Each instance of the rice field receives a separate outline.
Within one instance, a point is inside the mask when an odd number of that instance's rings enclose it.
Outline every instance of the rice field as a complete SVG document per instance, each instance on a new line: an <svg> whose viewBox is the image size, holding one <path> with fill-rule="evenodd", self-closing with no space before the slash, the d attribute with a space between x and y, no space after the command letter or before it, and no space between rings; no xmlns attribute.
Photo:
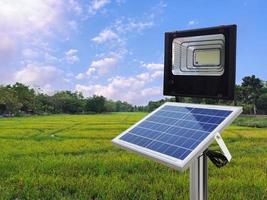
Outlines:
<svg viewBox="0 0 267 200"><path fill-rule="evenodd" d="M69 199L104 200L113 199L117 200L140 199L144 200L165 199L169 200L176 199L189 199L189 175L188 170L184 173L180 173L165 166L135 154L120 149L112 145L110 140L134 123L146 115L146 113L111 113L113 114L89 115L59 115L11 118L0 118L0 199L14 199L18 200L27 199ZM262 200L267 199L267 128L257 128L242 126L239 118L239 124L231 126L224 131L222 135L233 157L232 162L225 167L218 169L209 161L209 199L241 199L247 200L258 199ZM218 148L214 143L213 148Z"/></svg>

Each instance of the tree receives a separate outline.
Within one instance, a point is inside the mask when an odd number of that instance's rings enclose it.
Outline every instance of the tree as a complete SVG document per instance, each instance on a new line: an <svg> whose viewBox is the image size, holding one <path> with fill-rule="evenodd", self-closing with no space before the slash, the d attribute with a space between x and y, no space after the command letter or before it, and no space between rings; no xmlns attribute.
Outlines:
<svg viewBox="0 0 267 200"><path fill-rule="evenodd" d="M34 90L29 88L30 87L23 84L17 82L12 86L8 85L7 87L11 89L15 92L20 103L22 105L20 109L25 112L28 113L30 113L35 112L36 108L35 101L35 94Z"/></svg>
<svg viewBox="0 0 267 200"><path fill-rule="evenodd" d="M167 101L165 100L167 99L161 99L163 100L155 101L149 101L148 106L148 111L150 112L154 110L160 106Z"/></svg>
<svg viewBox="0 0 267 200"><path fill-rule="evenodd" d="M9 87L4 87L0 86L0 100L1 114L5 113L10 114L14 114L18 113L22 105L19 100L17 94L16 96L16 92Z"/></svg>
<svg viewBox="0 0 267 200"><path fill-rule="evenodd" d="M101 96L97 96L95 95L92 97L87 99L85 109L90 112L101 113L105 111L105 101L106 101L105 97Z"/></svg>
<svg viewBox="0 0 267 200"><path fill-rule="evenodd" d="M256 104L258 109L262 111L262 114L267 114L267 93L263 94L257 99L257 104Z"/></svg>
<svg viewBox="0 0 267 200"><path fill-rule="evenodd" d="M119 112L132 112L134 109L134 107L130 104L126 102L118 101L115 102L116 106L116 111Z"/></svg>
<svg viewBox="0 0 267 200"><path fill-rule="evenodd" d="M55 109L54 110L54 105L52 97L46 94L41 93L36 96L36 105L37 113L53 113Z"/></svg>
<svg viewBox="0 0 267 200"><path fill-rule="evenodd" d="M203 100L202 98L196 98L194 96L191 100L193 104L194 103L200 104Z"/></svg>
<svg viewBox="0 0 267 200"><path fill-rule="evenodd" d="M244 99L243 98L243 87L239 85L236 85L235 88L235 92L234 105L238 105L238 102L243 103Z"/></svg>
<svg viewBox="0 0 267 200"><path fill-rule="evenodd" d="M110 100L106 100L104 104L105 110L107 112L112 112L116 111L116 103L114 101Z"/></svg>
<svg viewBox="0 0 267 200"><path fill-rule="evenodd" d="M253 111L255 115L257 112L256 104L257 100L261 94L260 90L263 86L263 85L262 81L258 78L254 77L256 76L254 75L250 76L247 76L242 79L243 81L241 86L243 87L243 91L242 89L243 94L244 95L242 95L245 102L245 103L252 104L253 106Z"/></svg>
<svg viewBox="0 0 267 200"><path fill-rule="evenodd" d="M76 93L78 92L73 93L70 91L60 91L62 92L58 92L52 96L52 100L54 108L54 112L57 113L70 113L70 114L84 112L85 102L81 93Z"/></svg>

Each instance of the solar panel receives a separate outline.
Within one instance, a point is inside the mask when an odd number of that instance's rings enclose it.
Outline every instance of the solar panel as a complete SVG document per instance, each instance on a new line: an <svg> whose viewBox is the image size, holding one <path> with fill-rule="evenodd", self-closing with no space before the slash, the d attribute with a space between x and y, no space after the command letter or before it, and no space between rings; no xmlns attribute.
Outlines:
<svg viewBox="0 0 267 200"><path fill-rule="evenodd" d="M169 103L164 104L146 117L125 131L113 140L114 143L124 148L143 154L180 170L186 169L192 159L201 154L212 142L216 133L221 132L223 128L230 124L242 111L241 107L218 106L193 104L175 103Z"/></svg>

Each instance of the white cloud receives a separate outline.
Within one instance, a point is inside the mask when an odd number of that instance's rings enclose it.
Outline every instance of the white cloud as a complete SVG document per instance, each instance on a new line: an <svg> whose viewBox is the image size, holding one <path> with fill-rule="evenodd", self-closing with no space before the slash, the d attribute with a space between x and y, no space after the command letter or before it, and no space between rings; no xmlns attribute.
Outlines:
<svg viewBox="0 0 267 200"><path fill-rule="evenodd" d="M79 73L76 77L77 80L81 80L87 77L93 78L97 78L100 76L106 76L116 67L123 56L126 52L123 50L116 53L112 52L111 52L109 56L103 57L105 55L101 55L102 58L95 60L93 60L85 73Z"/></svg>
<svg viewBox="0 0 267 200"><path fill-rule="evenodd" d="M64 74L62 70L60 70L53 66L46 66L29 64L27 66L20 70L15 73L14 78L15 81L23 83L28 85L35 86L39 86L43 87L47 85L56 81L63 80L63 76Z"/></svg>
<svg viewBox="0 0 267 200"><path fill-rule="evenodd" d="M62 12L61 7L62 9L62 1L58 1L46 0L47 1L39 0L22 0L18 1L14 0L7 1L0 1L0 25L1 29L12 33L12 35L15 34L25 37L37 31L40 33L48 33L45 31L50 31L51 25L54 25L58 23L59 16Z"/></svg>
<svg viewBox="0 0 267 200"><path fill-rule="evenodd" d="M7 63L11 60L12 57L14 57L17 49L16 50L16 45L11 35L7 34L0 34L0 66L0 68L2 63L3 65ZM0 27L1 29L1 25Z"/></svg>
<svg viewBox="0 0 267 200"><path fill-rule="evenodd" d="M128 25L128 29L131 30L136 30L141 31L147 28L149 28L153 26L154 24L155 23L151 21L145 22L141 22L131 21Z"/></svg>
<svg viewBox="0 0 267 200"><path fill-rule="evenodd" d="M95 61L92 62L91 67L96 68L105 68L107 66L111 66L109 67L116 65L117 61L118 60L114 57L108 57Z"/></svg>
<svg viewBox="0 0 267 200"><path fill-rule="evenodd" d="M159 78L163 78L163 69L164 65L160 63L143 63L142 66L146 68L148 71L149 69L149 75L152 80Z"/></svg>
<svg viewBox="0 0 267 200"><path fill-rule="evenodd" d="M63 34L65 23L64 9L65 5L62 0L55 1L51 0L10 0L8 1L0 1L0 28L1 32L0 37L0 67L5 67L9 64L12 64L12 69L19 67L13 64L14 63L34 61L44 56L47 51L47 45L54 36L58 34ZM7 58L3 60L2 56ZM42 45L46 43L46 47ZM19 60L20 57L23 60Z"/></svg>
<svg viewBox="0 0 267 200"><path fill-rule="evenodd" d="M157 83L162 83L163 75L163 64L157 63L152 63L144 64L141 65L147 69L146 71L136 75L128 77L118 76L111 78L109 78L107 84L97 84L87 85L77 84L75 88L77 91L81 91L86 96L98 95L102 95L108 98L116 100L121 100L129 102L133 104L140 105L146 104L148 101L163 98L162 93L162 88L157 86ZM117 54L117 57L106 57L96 61L93 61L90 67L87 71L86 74L93 77L100 74L104 74L107 72L105 70L109 70L116 65L120 58ZM84 78L84 74L80 74L75 78ZM98 70L103 70L105 71L100 72Z"/></svg>
<svg viewBox="0 0 267 200"><path fill-rule="evenodd" d="M44 87L48 88L48 85L44 83L43 79L50 80L49 87L53 87L57 84L58 80L63 81L64 74L61 74L61 77L51 75L53 74L64 73L55 67L62 60L56 57L60 52L57 42L65 39L73 30L77 28L77 22L73 20L73 13L78 14L82 12L82 8L77 0L69 0L65 1L61 0L53 1L55 0L0 0L0 56L0 82L9 83L16 81L23 82L29 84L39 84ZM76 62L79 58L75 55L71 58L71 62ZM47 77L55 77L55 79L50 79Z"/></svg>
<svg viewBox="0 0 267 200"><path fill-rule="evenodd" d="M103 8L109 3L111 2L108 0L92 0L90 6L89 4L89 8L88 10L90 14L96 14L96 12Z"/></svg>
<svg viewBox="0 0 267 200"><path fill-rule="evenodd" d="M147 19L140 21L130 18L126 18L128 19L122 19L116 20L115 25L114 23L113 28L119 33L124 33L124 34L128 32L134 31L136 32L140 32L148 28L150 28L154 26L154 21L151 19Z"/></svg>
<svg viewBox="0 0 267 200"><path fill-rule="evenodd" d="M93 75L96 70L96 69L92 67L93 68L90 68L86 71L86 75L91 76Z"/></svg>
<svg viewBox="0 0 267 200"><path fill-rule="evenodd" d="M154 97L152 96L162 96L162 88L160 87L148 87L150 88L146 88L141 91L141 93L143 97L147 97L149 99L153 100L153 98L149 98L150 96Z"/></svg>
<svg viewBox="0 0 267 200"><path fill-rule="evenodd" d="M149 70L163 70L163 66L164 68L163 64L159 63L151 63L145 64L145 63L141 65Z"/></svg>
<svg viewBox="0 0 267 200"><path fill-rule="evenodd" d="M55 56L51 55L50 53L46 52L44 55L45 61L49 63L54 63L60 60L61 59L59 59Z"/></svg>
<svg viewBox="0 0 267 200"><path fill-rule="evenodd" d="M188 23L189 27L190 26L197 24L197 21L193 20L190 20Z"/></svg>
<svg viewBox="0 0 267 200"><path fill-rule="evenodd" d="M83 11L82 6L79 4L80 3L75 0L69 0L69 5L68 9L71 10L72 10L78 15L80 15Z"/></svg>
<svg viewBox="0 0 267 200"><path fill-rule="evenodd" d="M75 88L77 91L81 91L85 96L91 96L95 94L98 95L102 95L108 98L115 100L121 100L129 102L133 104L140 105L146 104L148 101L162 98L162 88L154 86L146 87L149 83L158 78L158 75L153 75L157 72L150 73L147 72L136 75L137 76L125 77L119 76L109 79L107 84L105 86L104 84L86 85L77 84Z"/></svg>
<svg viewBox="0 0 267 200"><path fill-rule="evenodd" d="M160 71L156 71L151 74L152 79L163 78L163 72L161 69Z"/></svg>
<svg viewBox="0 0 267 200"><path fill-rule="evenodd" d="M66 52L65 53L65 59L66 59L68 63L73 64L79 61L79 57L77 56L78 50L76 49L70 49Z"/></svg>
<svg viewBox="0 0 267 200"><path fill-rule="evenodd" d="M92 62L89 68L86 73L86 74L90 76L91 75L95 73L97 73L99 75L107 75L109 71L113 69L117 64L120 58L118 55L112 55L114 56L106 57L105 57L101 59L93 61Z"/></svg>
<svg viewBox="0 0 267 200"><path fill-rule="evenodd" d="M22 56L27 59L30 59L37 58L39 55L38 51L28 48L25 48L22 52Z"/></svg>
<svg viewBox="0 0 267 200"><path fill-rule="evenodd" d="M142 81L149 81L150 79L150 73L146 72L139 74L135 77L138 79Z"/></svg>
<svg viewBox="0 0 267 200"><path fill-rule="evenodd" d="M127 0L116 0L116 2L119 6L123 5L126 1Z"/></svg>
<svg viewBox="0 0 267 200"><path fill-rule="evenodd" d="M81 80L85 78L85 74L81 73L80 73L74 77L78 80Z"/></svg>
<svg viewBox="0 0 267 200"><path fill-rule="evenodd" d="M68 23L71 30L72 28L72 30L77 32L78 30L78 25L76 21L75 20L70 20Z"/></svg>
<svg viewBox="0 0 267 200"><path fill-rule="evenodd" d="M119 38L118 35L111 30L110 29L107 29L103 30L103 31L99 33L99 35L91 39L92 41L97 43L100 44L110 40L118 39Z"/></svg>

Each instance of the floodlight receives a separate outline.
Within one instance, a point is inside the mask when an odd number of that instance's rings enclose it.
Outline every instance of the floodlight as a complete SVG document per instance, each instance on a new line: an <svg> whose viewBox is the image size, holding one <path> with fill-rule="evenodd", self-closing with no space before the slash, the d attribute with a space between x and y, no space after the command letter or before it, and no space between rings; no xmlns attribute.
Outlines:
<svg viewBox="0 0 267 200"><path fill-rule="evenodd" d="M231 25L229 26L223 26L201 29L197 29L182 31L169 32L165 33L165 50L164 73L164 95L177 96L207 97L209 98L234 99L235 75L236 33L236 25Z"/></svg>

